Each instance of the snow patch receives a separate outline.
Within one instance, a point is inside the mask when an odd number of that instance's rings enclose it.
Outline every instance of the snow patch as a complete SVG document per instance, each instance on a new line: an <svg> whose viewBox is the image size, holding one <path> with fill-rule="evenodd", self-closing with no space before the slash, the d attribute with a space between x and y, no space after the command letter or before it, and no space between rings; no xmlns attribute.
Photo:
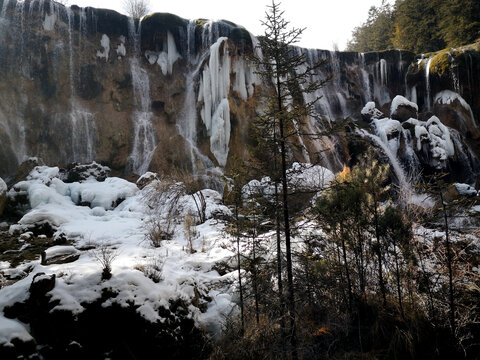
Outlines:
<svg viewBox="0 0 480 360"><path fill-rule="evenodd" d="M24 342L28 342L33 340L33 337L29 333L25 327L18 321L10 319L5 318L4 316L0 315L0 344L6 346L11 347L15 346L14 345L11 340L18 339Z"/></svg>
<svg viewBox="0 0 480 360"><path fill-rule="evenodd" d="M43 22L43 29L46 31L51 31L54 29L57 18L56 14L54 12L51 14L45 14L45 18Z"/></svg>
<svg viewBox="0 0 480 360"><path fill-rule="evenodd" d="M106 62L108 62L110 49L110 41L109 37L105 34L103 34L101 40L101 45L103 49L102 51L97 51L96 55L100 58L105 58Z"/></svg>
<svg viewBox="0 0 480 360"><path fill-rule="evenodd" d="M478 192L475 189L475 188L467 184L459 183L455 183L454 186L460 195L467 196L477 196Z"/></svg>

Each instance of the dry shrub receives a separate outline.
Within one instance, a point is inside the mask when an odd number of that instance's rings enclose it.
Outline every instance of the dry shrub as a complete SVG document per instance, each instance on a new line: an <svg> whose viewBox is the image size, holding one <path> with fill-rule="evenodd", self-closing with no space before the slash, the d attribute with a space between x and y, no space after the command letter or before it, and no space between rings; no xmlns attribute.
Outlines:
<svg viewBox="0 0 480 360"><path fill-rule="evenodd" d="M111 243L105 242L95 243L95 248L90 251L92 257L99 262L102 267L102 280L107 280L111 278L112 274L111 275L112 265L113 261L117 258L119 254L117 249L113 247Z"/></svg>
<svg viewBox="0 0 480 360"><path fill-rule="evenodd" d="M137 267L134 268L144 273L144 275L152 280L153 282L158 283L163 280L163 269L165 262L165 258L157 254L153 256L147 258L144 264L135 266Z"/></svg>
<svg viewBox="0 0 480 360"><path fill-rule="evenodd" d="M171 240L174 234L173 230L171 227L170 222L165 223L161 221L157 218L151 218L144 224L145 230L146 228L145 238L148 244L155 248L157 248L161 246L162 241Z"/></svg>
<svg viewBox="0 0 480 360"><path fill-rule="evenodd" d="M265 359L265 360L281 358L280 329L277 323L267 317L261 316L258 325L253 318L246 322L245 332L243 338L241 335L241 324L237 316L229 318L225 321L223 335L215 346L209 359L212 360L249 360Z"/></svg>

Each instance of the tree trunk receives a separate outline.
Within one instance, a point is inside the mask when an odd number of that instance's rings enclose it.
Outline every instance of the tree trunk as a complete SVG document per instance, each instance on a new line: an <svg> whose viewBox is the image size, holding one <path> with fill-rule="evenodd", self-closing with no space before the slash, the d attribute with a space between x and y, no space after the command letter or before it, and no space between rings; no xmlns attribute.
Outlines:
<svg viewBox="0 0 480 360"><path fill-rule="evenodd" d="M394 253L395 264L396 270L396 275L397 291L399 306L400 312L403 320L404 319L405 319L402 302L401 288L400 277L400 273L398 255L396 243L395 239L393 239Z"/></svg>
<svg viewBox="0 0 480 360"><path fill-rule="evenodd" d="M241 335L243 336L245 331L244 308L243 294L243 290L241 272L241 266L240 245L239 222L238 210L238 206L236 204L235 209L236 229L237 251L237 266L239 282L240 301L241 319Z"/></svg>
<svg viewBox="0 0 480 360"><path fill-rule="evenodd" d="M286 257L287 276L288 298L288 306L290 322L290 342L291 346L292 360L297 360L298 358L297 347L296 322L293 276L292 256L291 245L291 238L289 217L288 194L287 173L285 136L284 129L284 124L282 116L282 110L281 89L277 89L279 110L280 114L279 120L281 167L283 206L284 228L285 235ZM277 77L277 85L281 82Z"/></svg>
<svg viewBox="0 0 480 360"><path fill-rule="evenodd" d="M277 205L275 210L276 216L276 224L277 258L277 280L279 296L280 308L280 323L281 337L282 355L282 359L286 359L286 336L285 313L285 304L283 287L282 272L282 254L281 245L280 224L279 201L278 188L278 184L275 178L275 200Z"/></svg>
<svg viewBox="0 0 480 360"><path fill-rule="evenodd" d="M258 290L257 277L256 256L256 236L254 232L253 239L253 247L252 251L253 255L253 269L252 269L254 297L255 303L255 310L256 320L257 326L259 323L259 307Z"/></svg>
<svg viewBox="0 0 480 360"><path fill-rule="evenodd" d="M450 244L449 237L448 216L445 202L444 201L442 190L440 188L440 198L442 203L442 207L444 216L445 229L446 239L446 248L447 264L449 275L449 294L450 316L450 323L453 336L455 336L456 327L455 320L455 315L454 292L453 280L452 257Z"/></svg>
<svg viewBox="0 0 480 360"><path fill-rule="evenodd" d="M348 297L348 306L350 314L352 312L352 308L353 298L351 282L349 269L348 264L346 249L345 241L344 237L345 237L342 224L340 224L340 235L342 247L343 263L344 261L345 272L347 281Z"/></svg>
<svg viewBox="0 0 480 360"><path fill-rule="evenodd" d="M375 229L375 233L377 241L377 248L378 266L378 270L379 284L383 300L383 305L386 306L386 293L383 279L382 260L381 242L380 239L379 231L378 208L378 203L375 194L374 195L373 199L374 203L374 213Z"/></svg>

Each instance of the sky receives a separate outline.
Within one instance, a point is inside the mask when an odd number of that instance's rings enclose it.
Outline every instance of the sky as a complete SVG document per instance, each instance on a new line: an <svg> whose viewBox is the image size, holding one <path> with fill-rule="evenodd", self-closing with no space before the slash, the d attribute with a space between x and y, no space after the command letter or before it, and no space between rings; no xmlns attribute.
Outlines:
<svg viewBox="0 0 480 360"><path fill-rule="evenodd" d="M298 44L302 47L333 50L336 44L339 50L344 50L354 28L365 21L368 14L368 10L372 5L379 6L383 0L282 0L281 7L285 12L284 17L289 21L291 26L306 28L301 40ZM187 19L205 18L214 20L225 19L243 26L255 35L264 34L260 22L264 17L267 5L271 4L271 0L160 0L150 0L150 5L152 12L169 12ZM90 6L100 8L108 8L124 13L122 6L122 0L69 0L70 5L76 4L83 7Z"/></svg>

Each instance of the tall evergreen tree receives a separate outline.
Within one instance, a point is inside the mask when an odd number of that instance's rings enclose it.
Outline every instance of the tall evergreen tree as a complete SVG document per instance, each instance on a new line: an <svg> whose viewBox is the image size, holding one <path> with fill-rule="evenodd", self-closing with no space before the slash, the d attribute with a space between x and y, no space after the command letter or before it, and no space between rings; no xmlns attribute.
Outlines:
<svg viewBox="0 0 480 360"><path fill-rule="evenodd" d="M355 28L352 34L352 38L347 45L347 50L360 52L377 51L389 49L393 48L393 44L392 40L394 29L394 8L388 3L383 2L381 6L378 7L372 6L369 10L367 21L360 26Z"/></svg>
<svg viewBox="0 0 480 360"><path fill-rule="evenodd" d="M291 234L290 213L288 191L287 170L289 166L288 147L290 138L297 135L298 124L314 111L314 102L305 102L302 94L315 92L322 84L309 81L311 73L315 70L316 66L312 67L307 64L305 54L298 51L291 46L298 42L305 28L290 28L289 22L284 19L284 13L276 2L272 0L272 5L267 7L266 18L262 23L265 29L264 36L259 38L262 57L255 57L254 62L257 67L257 73L264 79L265 83L273 83L273 91L264 96L263 102L265 106L263 114L259 116L260 127L269 130L268 138L273 141L274 153L278 154L278 181L274 184L280 184L281 204L285 242L285 248L287 279L287 297L291 354L292 359L298 359L296 327L295 300L292 263Z"/></svg>

